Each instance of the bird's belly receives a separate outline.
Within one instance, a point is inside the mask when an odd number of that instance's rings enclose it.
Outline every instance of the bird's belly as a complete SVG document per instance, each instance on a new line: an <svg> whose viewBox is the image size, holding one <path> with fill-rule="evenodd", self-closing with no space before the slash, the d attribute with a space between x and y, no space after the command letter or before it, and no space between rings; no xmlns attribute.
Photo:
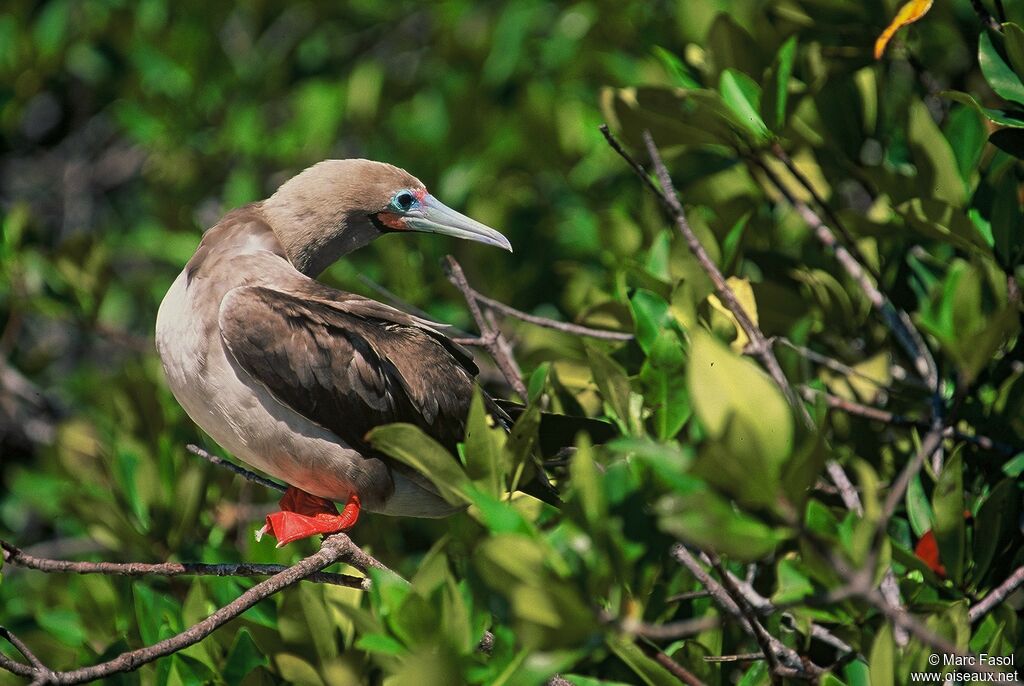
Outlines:
<svg viewBox="0 0 1024 686"><path fill-rule="evenodd" d="M383 511L394 489L390 471L380 459L363 457L334 434L279 402L262 386L236 365L224 349L217 330L215 308L209 322L195 315L203 310L191 301L183 274L179 277L162 302L158 316L156 339L170 389L192 420L224 448L244 462L274 477L315 495L344 502L353 492L358 494L365 508L371 511Z"/></svg>

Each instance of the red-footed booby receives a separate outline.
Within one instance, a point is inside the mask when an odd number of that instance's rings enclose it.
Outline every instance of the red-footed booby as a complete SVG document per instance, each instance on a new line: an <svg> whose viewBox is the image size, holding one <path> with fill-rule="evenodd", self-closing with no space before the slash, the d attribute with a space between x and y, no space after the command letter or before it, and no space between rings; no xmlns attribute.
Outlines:
<svg viewBox="0 0 1024 686"><path fill-rule="evenodd" d="M329 288L314 278L340 257L389 232L429 232L467 239L511 250L509 241L496 231L441 204L417 178L392 165L361 159L321 161L286 182L268 199L231 211L205 233L199 246L162 301L156 323L156 343L171 391L192 419L219 444L242 461L289 484L289 490L264 528L283 544L303 537L349 529L362 509L392 515L442 517L454 511L423 475L402 467L373 451L363 438L372 427L393 422L410 422L453 451L463 436L477 370L470 355L425 321L370 299ZM502 413L488 398L490 412ZM333 502L346 503L340 515Z"/></svg>

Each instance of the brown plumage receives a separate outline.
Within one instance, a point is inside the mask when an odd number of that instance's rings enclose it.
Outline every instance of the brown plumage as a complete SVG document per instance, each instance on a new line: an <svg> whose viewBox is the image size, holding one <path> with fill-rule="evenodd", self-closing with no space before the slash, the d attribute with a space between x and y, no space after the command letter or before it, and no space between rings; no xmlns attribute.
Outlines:
<svg viewBox="0 0 1024 686"><path fill-rule="evenodd" d="M416 178L393 166L365 160L333 160L320 163L289 180L271 198L231 212L205 234L198 248L163 300L157 322L157 345L172 392L196 423L236 457L310 494L388 514L440 517L453 511L424 476L399 467L367 446L364 436L372 427L393 422L412 422L451 450L462 437L477 370L470 355L427 322L365 297L330 289L313 278L337 258L372 241L386 231L420 231L442 233L509 248L502 235L439 204Z"/></svg>

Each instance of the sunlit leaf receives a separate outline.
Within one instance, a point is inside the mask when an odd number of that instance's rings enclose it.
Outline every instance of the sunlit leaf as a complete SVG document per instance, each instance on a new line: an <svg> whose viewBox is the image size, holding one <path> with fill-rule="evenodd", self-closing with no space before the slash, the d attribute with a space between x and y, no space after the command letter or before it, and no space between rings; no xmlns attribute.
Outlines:
<svg viewBox="0 0 1024 686"><path fill-rule="evenodd" d="M1019 104L1024 104L1024 85L998 52L987 32L983 31L979 38L978 58L980 67L988 83L997 94L1007 100L1013 101Z"/></svg>
<svg viewBox="0 0 1024 686"><path fill-rule="evenodd" d="M874 56L876 60L881 59L886 47L894 35L902 28L921 19L931 8L934 0L910 0L900 8L893 20L876 40L874 48Z"/></svg>

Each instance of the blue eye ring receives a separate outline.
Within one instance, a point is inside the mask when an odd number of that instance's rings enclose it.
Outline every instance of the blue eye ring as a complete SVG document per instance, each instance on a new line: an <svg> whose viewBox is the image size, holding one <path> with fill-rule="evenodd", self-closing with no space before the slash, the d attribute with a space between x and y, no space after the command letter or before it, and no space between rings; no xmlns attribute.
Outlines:
<svg viewBox="0 0 1024 686"><path fill-rule="evenodd" d="M414 193L409 190L402 190L395 195L392 200L391 203L392 208L400 212L408 212L417 203L417 199Z"/></svg>

